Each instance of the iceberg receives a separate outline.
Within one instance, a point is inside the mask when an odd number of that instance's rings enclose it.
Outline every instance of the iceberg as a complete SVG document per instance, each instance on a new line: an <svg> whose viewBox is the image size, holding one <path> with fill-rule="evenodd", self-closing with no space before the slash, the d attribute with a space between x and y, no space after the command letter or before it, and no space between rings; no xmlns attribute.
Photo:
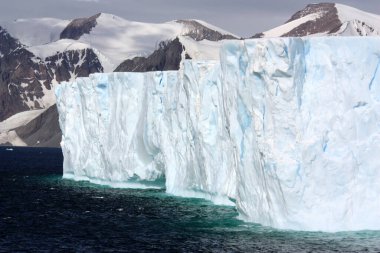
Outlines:
<svg viewBox="0 0 380 253"><path fill-rule="evenodd" d="M376 159L380 152L380 37L326 37L322 38L276 38L225 42L220 49L220 61L201 61L185 60L179 71L136 73L118 73L94 74L87 78L79 78L72 82L65 82L56 88L57 103L63 136L61 144L64 156L64 177L120 186L131 182L165 180L166 192L178 196L206 198L218 204L235 205L241 218L247 221L282 229L320 231L380 230L380 159Z"/></svg>

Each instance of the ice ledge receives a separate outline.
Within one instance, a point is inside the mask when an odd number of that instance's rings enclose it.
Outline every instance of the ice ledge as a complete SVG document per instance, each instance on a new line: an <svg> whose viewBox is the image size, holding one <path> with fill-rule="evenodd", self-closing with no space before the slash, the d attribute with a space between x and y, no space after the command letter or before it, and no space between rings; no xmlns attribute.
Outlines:
<svg viewBox="0 0 380 253"><path fill-rule="evenodd" d="M64 173L78 179L85 179L97 183L128 183L132 179L152 181L165 177L166 192L174 195L203 194L213 200L234 200L238 211L245 220L285 229L333 231L380 229L380 160L376 158L380 152L380 73L378 69L380 58L380 38L347 38L330 37L326 38L283 38L225 42L220 53L220 62L185 61L180 72L121 73L97 74L68 83L62 83L56 91L63 135Z"/></svg>

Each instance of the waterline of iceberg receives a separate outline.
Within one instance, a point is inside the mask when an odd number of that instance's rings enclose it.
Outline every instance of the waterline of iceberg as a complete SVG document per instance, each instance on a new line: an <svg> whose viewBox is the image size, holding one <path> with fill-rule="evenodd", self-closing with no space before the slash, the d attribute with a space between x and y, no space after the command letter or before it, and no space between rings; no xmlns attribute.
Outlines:
<svg viewBox="0 0 380 253"><path fill-rule="evenodd" d="M380 38L345 38L329 37L325 38L280 38L225 42L220 52L220 61L185 61L180 71L137 73L119 73L97 74L68 83L63 83L56 89L57 103L63 135L61 146L64 154L64 173L75 178L90 178L105 182L128 182L133 178L150 181L165 177L166 192L184 197L200 192L216 202L227 203L232 199L243 220L284 229L332 231L380 229L380 161L376 157L380 152Z"/></svg>

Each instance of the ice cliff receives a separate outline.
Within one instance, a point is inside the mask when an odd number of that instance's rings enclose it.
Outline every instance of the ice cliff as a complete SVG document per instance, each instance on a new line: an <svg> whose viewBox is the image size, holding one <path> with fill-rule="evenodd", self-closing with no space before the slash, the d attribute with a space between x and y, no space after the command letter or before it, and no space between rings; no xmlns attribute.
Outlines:
<svg viewBox="0 0 380 253"><path fill-rule="evenodd" d="M61 84L56 91L63 138L61 143L64 155L64 177L125 186L141 181L154 181L164 177L167 193L182 196L200 196L222 204L233 203L244 220L285 229L336 231L369 229L380 230L380 38L280 38L225 42L220 52L220 62L185 61L179 72L122 73L94 74L87 78L79 78L74 82Z"/></svg>

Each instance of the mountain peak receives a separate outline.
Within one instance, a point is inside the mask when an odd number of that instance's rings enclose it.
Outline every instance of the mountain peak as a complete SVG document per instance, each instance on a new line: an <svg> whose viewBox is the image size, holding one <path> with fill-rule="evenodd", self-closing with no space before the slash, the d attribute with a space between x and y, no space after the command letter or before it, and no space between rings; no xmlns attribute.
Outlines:
<svg viewBox="0 0 380 253"><path fill-rule="evenodd" d="M201 20L190 19L188 20L176 20L175 22L182 24L183 24L188 31L183 34L185 36L191 37L193 39L197 41L203 40L204 39L212 41L218 41L224 39L237 39L238 37L215 26L213 26Z"/></svg>
<svg viewBox="0 0 380 253"><path fill-rule="evenodd" d="M284 22L287 23L299 19L311 14L318 14L322 16L328 13L336 13L337 11L334 3L311 3L313 4L308 4L305 8L297 12L293 15L291 17L288 21Z"/></svg>
<svg viewBox="0 0 380 253"><path fill-rule="evenodd" d="M78 39L84 34L89 34L91 30L91 29L95 27L97 23L97 18L103 14L99 13L87 18L80 18L72 20L67 26L61 33L60 35L60 39L73 39L77 40Z"/></svg>
<svg viewBox="0 0 380 253"><path fill-rule="evenodd" d="M346 36L365 36L380 35L380 16L359 10L355 8L341 4L329 3L318 3L314 4L309 4L303 9L297 12L284 24L275 28L259 34L252 37L292 37L315 36L343 35Z"/></svg>

